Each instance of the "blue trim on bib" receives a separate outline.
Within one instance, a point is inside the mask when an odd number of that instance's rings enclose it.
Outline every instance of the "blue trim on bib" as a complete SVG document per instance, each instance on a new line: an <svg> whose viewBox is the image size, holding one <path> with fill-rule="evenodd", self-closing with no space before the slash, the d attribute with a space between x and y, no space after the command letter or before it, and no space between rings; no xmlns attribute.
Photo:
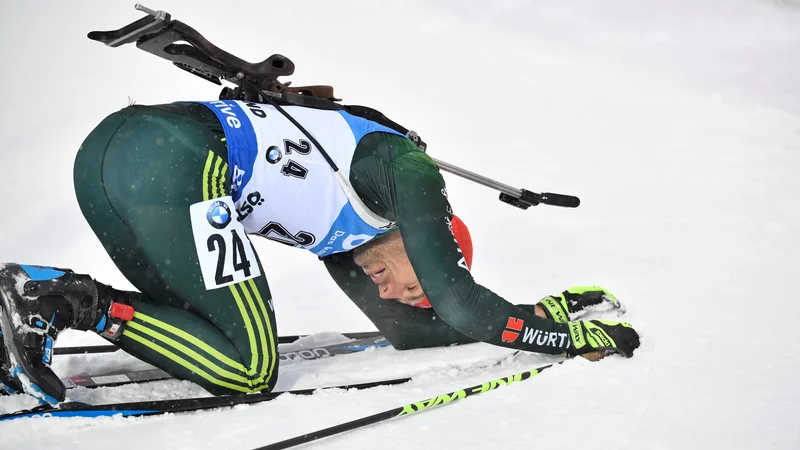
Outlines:
<svg viewBox="0 0 800 450"><path fill-rule="evenodd" d="M337 111L345 120L349 126L354 136L356 144L366 135L373 132L384 132L398 135L404 137L408 138L400 133L392 129L385 126L361 117L355 116L342 110Z"/></svg>
<svg viewBox="0 0 800 450"><path fill-rule="evenodd" d="M349 200L342 208L338 216L324 238L319 240L317 245L308 249L320 257L327 256L334 253L345 252L361 245L369 241L378 235L386 232L387 230L375 228L367 224L354 210Z"/></svg>
<svg viewBox="0 0 800 450"><path fill-rule="evenodd" d="M248 116L238 103L234 101L220 101L209 102L195 102L205 106L213 111L222 125L225 134L228 151L228 165L230 174L232 197L235 203L241 198L241 187L247 185L253 174L253 168L258 156L258 143L253 126Z"/></svg>

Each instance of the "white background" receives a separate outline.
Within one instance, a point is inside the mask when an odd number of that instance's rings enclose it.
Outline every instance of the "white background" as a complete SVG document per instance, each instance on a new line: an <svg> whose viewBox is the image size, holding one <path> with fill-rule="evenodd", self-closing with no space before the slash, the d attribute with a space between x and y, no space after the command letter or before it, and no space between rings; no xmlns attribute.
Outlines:
<svg viewBox="0 0 800 450"><path fill-rule="evenodd" d="M298 65L293 84L332 84L347 103L371 105L423 135L433 156L515 186L580 196L583 205L574 210L542 206L524 212L500 203L492 191L447 175L448 188L455 212L469 225L475 244L474 275L478 281L515 303L531 302L575 284L602 284L629 306L626 318L640 331L644 343L633 359L611 358L596 365L574 360L525 384L325 442L330 448L499 448L513 445L551 449L800 448L800 410L798 346L800 223L800 12L797 2L785 0L447 1L337 2L162 1L146 6L165 10L202 32L209 40L247 60L259 61L274 53L286 54ZM132 46L111 49L85 38L87 31L117 28L141 17L130 2L17 2L0 17L3 96L0 188L5 212L0 235L0 260L69 267L121 288L129 288L82 218L72 189L72 162L82 140L101 119L134 99L140 104L216 99L218 88ZM465 380L432 375L408 386L303 399L291 398L258 407L147 420L20 421L0 424L0 447L85 448L250 448L457 388ZM337 289L314 256L282 246L258 242L257 246L272 288L280 334L367 330L373 328ZM464 355L450 349L432 359L428 353L384 353L339 367L371 376L418 372ZM497 351L481 345L463 350L473 357ZM90 338L71 333L58 344L82 342ZM4 413L17 403L0 399ZM516 361L515 368L533 367L531 361Z"/></svg>

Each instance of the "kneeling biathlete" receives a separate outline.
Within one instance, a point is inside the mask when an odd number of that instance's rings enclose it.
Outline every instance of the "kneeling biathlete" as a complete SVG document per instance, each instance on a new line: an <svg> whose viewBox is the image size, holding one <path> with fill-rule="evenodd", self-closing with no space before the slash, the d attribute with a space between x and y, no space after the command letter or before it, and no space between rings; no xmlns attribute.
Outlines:
<svg viewBox="0 0 800 450"><path fill-rule="evenodd" d="M0 322L4 343L0 381L7 392L21 390L53 405L65 399L65 388L50 368L53 345L60 332L67 328L97 332L137 358L157 366L177 378L193 381L215 395L269 391L278 377L276 320L266 276L274 262L261 261L248 238L253 234L310 251L323 262L336 283L398 350L480 342L532 352L575 355L617 353L630 357L639 345L638 335L628 323L607 320L575 321L585 308L621 307L615 297L600 287L575 287L531 305L516 306L474 281L470 272L472 245L466 226L452 213L445 184L436 164L406 137L382 125L348 113L293 106L282 108L306 130L306 134L274 106L236 101L216 101L128 107L107 117L87 136L74 161L74 184L81 211L117 267L140 292L118 290L68 269L14 264L0 265Z"/></svg>

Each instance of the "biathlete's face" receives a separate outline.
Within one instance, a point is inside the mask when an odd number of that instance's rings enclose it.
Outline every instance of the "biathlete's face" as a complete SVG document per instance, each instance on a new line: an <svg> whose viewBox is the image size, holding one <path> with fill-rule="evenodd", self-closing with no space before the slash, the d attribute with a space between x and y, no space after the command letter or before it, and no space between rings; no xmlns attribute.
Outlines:
<svg viewBox="0 0 800 450"><path fill-rule="evenodd" d="M354 261L378 286L379 296L384 299L393 299L409 305L415 305L421 302L425 297L414 270L407 256L400 233L397 231L374 242L358 248L354 252Z"/></svg>

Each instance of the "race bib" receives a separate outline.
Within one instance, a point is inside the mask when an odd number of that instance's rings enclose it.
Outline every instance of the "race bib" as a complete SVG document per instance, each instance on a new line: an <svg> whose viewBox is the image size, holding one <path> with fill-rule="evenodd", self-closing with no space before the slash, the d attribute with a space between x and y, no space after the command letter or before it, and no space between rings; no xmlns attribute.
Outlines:
<svg viewBox="0 0 800 450"><path fill-rule="evenodd" d="M233 212L235 209L232 197L228 196L193 204L190 208L191 221L196 248L206 289L211 290L241 282L261 275L254 250L241 223L235 219Z"/></svg>

